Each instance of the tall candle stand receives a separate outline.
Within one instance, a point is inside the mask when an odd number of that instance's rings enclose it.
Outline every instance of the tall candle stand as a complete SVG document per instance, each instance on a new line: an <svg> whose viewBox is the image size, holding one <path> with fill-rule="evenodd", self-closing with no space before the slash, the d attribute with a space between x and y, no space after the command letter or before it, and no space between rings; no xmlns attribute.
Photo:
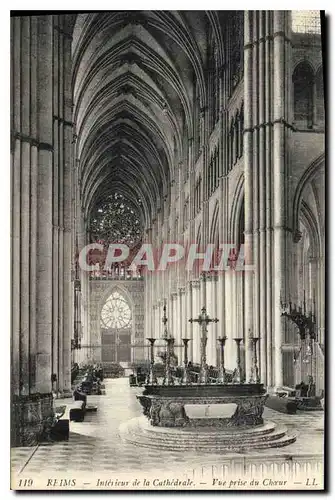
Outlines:
<svg viewBox="0 0 335 500"><path fill-rule="evenodd" d="M174 385L174 380L172 376L171 365L171 353L173 348L174 342L174 338L170 337L171 338L165 338L165 340L167 344L166 350L165 367L165 373L163 383L163 385Z"/></svg>
<svg viewBox="0 0 335 500"><path fill-rule="evenodd" d="M301 305L292 304L290 296L288 302L280 297L281 315L286 317L296 325L299 331L300 341L300 345L298 349L294 354L294 363L296 363L301 355L301 362L310 366L308 371L311 377L316 371L315 363L316 363L315 355L313 355L313 346L316 339L316 309L315 290L313 290L313 298L307 313L306 297L306 293L304 289L303 294L303 301Z"/></svg>
<svg viewBox="0 0 335 500"><path fill-rule="evenodd" d="M157 384L157 379L154 373L154 346L156 339L154 338L147 338L150 344L150 359L149 372L147 380L147 384L149 385L153 385Z"/></svg>
<svg viewBox="0 0 335 500"><path fill-rule="evenodd" d="M226 375L224 363L224 349L227 338L225 335L224 337L220 338L217 339L220 345L220 364L219 375L217 381L218 384L225 384L226 382Z"/></svg>
<svg viewBox="0 0 335 500"><path fill-rule="evenodd" d="M190 383L188 365L188 344L190 340L191 339L183 338L182 341L184 345L184 369L183 374L182 383L186 385Z"/></svg>
<svg viewBox="0 0 335 500"><path fill-rule="evenodd" d="M233 339L236 343L237 349L237 351L236 368L234 372L233 379L233 383L237 384L241 384L241 356L240 345L242 341L242 338L235 338Z"/></svg>
<svg viewBox="0 0 335 500"><path fill-rule="evenodd" d="M253 354L253 359L252 363L251 372L250 383L259 383L260 381L258 364L257 353L257 343L259 339L259 337L251 337L252 346Z"/></svg>

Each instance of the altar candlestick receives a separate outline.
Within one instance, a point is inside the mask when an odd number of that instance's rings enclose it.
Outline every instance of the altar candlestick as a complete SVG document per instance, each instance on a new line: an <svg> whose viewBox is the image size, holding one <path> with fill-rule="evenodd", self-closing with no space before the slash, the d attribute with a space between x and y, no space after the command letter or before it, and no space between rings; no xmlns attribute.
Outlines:
<svg viewBox="0 0 335 500"><path fill-rule="evenodd" d="M184 345L184 367L183 378L183 382L185 385L189 384L189 379L188 360L188 342L191 340L187 338L183 338L182 340Z"/></svg>
<svg viewBox="0 0 335 500"><path fill-rule="evenodd" d="M225 384L226 382L226 375L224 363L224 349L227 338L225 335L224 337L216 339L219 341L220 345L220 369L219 373L218 382L217 383L221 384Z"/></svg>
<svg viewBox="0 0 335 500"><path fill-rule="evenodd" d="M240 348L240 344L242 340L242 338L234 338L235 343L236 341L237 351L237 360L236 364L237 364L233 378L233 383L240 384L241 384L241 365Z"/></svg>
<svg viewBox="0 0 335 500"><path fill-rule="evenodd" d="M250 340L252 340L253 348L253 365L251 371L250 383L258 383L260 382L258 366L257 357L257 343L259 339L258 337L254 337Z"/></svg>

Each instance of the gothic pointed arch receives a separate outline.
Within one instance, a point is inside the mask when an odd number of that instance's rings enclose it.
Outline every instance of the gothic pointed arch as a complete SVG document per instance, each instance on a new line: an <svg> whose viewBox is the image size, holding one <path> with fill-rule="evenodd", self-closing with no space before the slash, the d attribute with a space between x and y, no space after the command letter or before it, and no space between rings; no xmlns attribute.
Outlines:
<svg viewBox="0 0 335 500"><path fill-rule="evenodd" d="M314 98L313 91L314 93L314 72L311 64L307 61L301 61L295 68L292 76L293 86L294 116L294 122L297 127L305 128L309 129L313 128L313 120Z"/></svg>
<svg viewBox="0 0 335 500"><path fill-rule="evenodd" d="M301 204L303 193L305 188L317 174L324 167L325 161L325 154L323 153L315 159L307 168L304 172L299 181L294 194L293 201L293 212L292 210L293 218L293 235L296 236L299 234L299 216Z"/></svg>
<svg viewBox="0 0 335 500"><path fill-rule="evenodd" d="M126 287L115 283L112 287L108 287L102 295L99 305L98 327L101 350L100 359L104 366L108 367L110 363L130 363L132 359L132 349L135 339L135 316L134 303L131 295Z"/></svg>
<svg viewBox="0 0 335 500"><path fill-rule="evenodd" d="M235 192L233 197L230 215L229 221L230 221L229 233L231 241L237 244L239 237L240 217L242 206L244 202L244 172L240 176L236 185Z"/></svg>

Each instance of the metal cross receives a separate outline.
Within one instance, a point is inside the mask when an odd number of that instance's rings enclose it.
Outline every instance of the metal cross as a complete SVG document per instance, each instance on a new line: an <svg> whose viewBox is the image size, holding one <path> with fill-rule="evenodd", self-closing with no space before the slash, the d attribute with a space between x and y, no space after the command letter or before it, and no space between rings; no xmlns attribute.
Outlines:
<svg viewBox="0 0 335 500"><path fill-rule="evenodd" d="M220 320L216 318L210 318L206 311L206 307L201 308L201 314L195 319L189 319L190 324L195 322L199 324L201 328L201 336L200 369L200 376L199 376L201 384L207 384L208 378L208 373L206 361L207 330L207 325L212 322L216 323Z"/></svg>

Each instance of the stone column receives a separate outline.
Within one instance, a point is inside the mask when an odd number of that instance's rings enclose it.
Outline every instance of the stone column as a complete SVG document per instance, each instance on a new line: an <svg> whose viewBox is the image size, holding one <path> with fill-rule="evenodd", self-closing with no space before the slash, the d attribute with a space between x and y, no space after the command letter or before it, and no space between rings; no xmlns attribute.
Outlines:
<svg viewBox="0 0 335 500"><path fill-rule="evenodd" d="M159 338L160 334L159 330L157 330L156 317L156 311L155 304L151 304L151 309L150 307L149 313L152 317L152 338Z"/></svg>
<svg viewBox="0 0 335 500"><path fill-rule="evenodd" d="M235 333L233 329L233 324L232 320L233 314L233 305L232 280L232 270L226 270L223 277L225 285L225 312L226 310L225 319L225 329L227 337L226 345L225 349L226 355L226 367L231 370L235 368L235 357L233 356L235 343L233 340Z"/></svg>
<svg viewBox="0 0 335 500"><path fill-rule="evenodd" d="M249 330L260 338L260 375L262 382L272 387L279 387L282 383L282 321L280 313L280 293L285 295L288 288L287 270L289 265L291 237L289 224L290 188L290 161L288 156L291 115L290 105L291 71L290 13L281 11L245 11L244 85L245 126L244 135L245 201L245 239L246 263L254 266L254 273L246 271L245 284L245 337ZM248 347L246 354L246 377L250 377L252 353Z"/></svg>
<svg viewBox="0 0 335 500"><path fill-rule="evenodd" d="M273 116L274 120L273 133L273 159L274 193L273 201L274 211L274 288L273 292L274 306L273 340L274 382L275 389L283 385L282 341L282 322L280 306L280 296L287 296L287 279L286 258L288 254L288 240L292 241L292 236L289 232L288 201L290 196L288 182L290 175L289 171L288 142L290 128L287 102L288 96L288 89L287 80L290 74L290 51L291 47L290 36L290 16L288 11L274 11L273 15L274 47L274 53Z"/></svg>
<svg viewBox="0 0 335 500"><path fill-rule="evenodd" d="M211 323L209 327L208 338L208 348L207 352L208 356L208 365L216 366L217 356L216 357L217 349L217 344L218 332L221 326L220 323L220 318L218 323ZM218 317L218 310L217 306L218 296L218 277L215 275L211 275L209 283L209 293L207 311L212 319Z"/></svg>
<svg viewBox="0 0 335 500"><path fill-rule="evenodd" d="M265 11L265 88L265 121L264 126L265 140L265 209L266 213L265 222L265 247L266 245L265 260L266 270L264 279L265 280L263 292L266 298L266 305L264 313L266 317L265 325L266 329L265 332L258 332L261 338L260 342L261 354L261 368L260 373L261 381L266 383L268 387L272 385L272 366L273 362L272 357L273 307L273 296L272 292L273 274L272 256L273 242L272 219L273 208L272 205L273 189L272 180L273 175L272 168L272 153L270 145L272 140L272 128L271 124L272 114L272 104L271 100L272 96L273 67L272 56L272 46L273 42L271 36L273 11ZM264 356L266 353L266 375L264 372Z"/></svg>
<svg viewBox="0 0 335 500"><path fill-rule="evenodd" d="M217 337L222 337L227 336L225 310L225 283L224 279L225 277L223 272L219 272L218 276L217 289L217 316L219 320L218 326Z"/></svg>
<svg viewBox="0 0 335 500"><path fill-rule="evenodd" d="M199 280L192 280L192 313L194 318L198 317L201 312L201 307L202 307L201 303L200 292L200 284ZM193 347L193 361L196 363L200 363L200 344L201 334L200 329L197 325L193 325L193 343L192 341Z"/></svg>
<svg viewBox="0 0 335 500"><path fill-rule="evenodd" d="M318 297L318 306L316 314L319 315L317 319L319 327L318 336L318 340L321 344L325 344L325 296L324 298L325 290L325 285L324 287L325 279L325 264L323 255L321 255L318 260L318 288L319 292Z"/></svg>
<svg viewBox="0 0 335 500"><path fill-rule="evenodd" d="M54 29L58 24L60 15L53 18L53 56L53 71L57 78L53 78L53 87L52 91L53 101L53 171L52 190L53 207L52 222L53 240L52 251L53 249L52 264L53 307L52 314L53 321L52 330L53 334L52 351L52 366L51 371L58 377L58 382L53 384L53 391L58 386L59 382L58 364L59 344L59 323L60 319L59 312L59 296L58 291L60 287L59 278L60 258L59 260L60 246L60 199L62 188L62 166L61 151L62 151L60 121L62 112L59 80L57 75L61 76L62 66L62 57L59 59L60 39L60 35L58 30Z"/></svg>
<svg viewBox="0 0 335 500"><path fill-rule="evenodd" d="M58 294L58 342L57 365L58 389L62 394L71 394L71 351L72 323L71 319L72 299L70 294L71 280L71 259L72 255L71 232L72 203L71 196L71 172L73 164L73 153L72 95L71 82L72 74L71 45L72 37L67 31L65 16L59 15L54 21L54 45L56 39L59 43L54 52L55 65L58 58L58 70L59 78L55 77L56 82L54 86L54 127L58 126L55 131L58 138L58 165L59 175L57 181L59 185L58 206L59 210L58 219L58 239L59 243L58 260L58 281L59 285ZM54 66L54 75L58 74Z"/></svg>
<svg viewBox="0 0 335 500"><path fill-rule="evenodd" d="M192 281L189 281L186 285L186 295L185 300L186 304L185 327L186 338L192 339L191 340L189 344L190 345L189 352L190 356L190 360L193 361L193 328L194 328L193 324L189 322L189 319L193 318L193 305L192 292L193 294L192 287Z"/></svg>
<svg viewBox="0 0 335 500"><path fill-rule="evenodd" d="M266 271L266 254L267 250L266 243L266 206L265 202L266 192L266 130L265 132L266 112L265 106L266 98L266 89L269 83L265 81L265 74L266 58L265 49L266 41L264 32L266 12L262 10L259 15L260 19L259 45L258 48L258 78L260 95L259 96L259 122L264 125L259 130L259 155L258 159L259 165L259 223L258 243L259 247L258 256L258 270L259 320L255 326L255 334L259 335L260 339L258 343L260 351L259 362L260 369L259 374L262 382L267 386L267 349L266 326L266 292L267 288Z"/></svg>
<svg viewBox="0 0 335 500"><path fill-rule="evenodd" d="M151 330L151 327L149 318L151 318L150 312L151 308L150 290L151 284L151 274L146 276L145 277L144 282L145 290L144 294L145 300L144 322L145 334L145 336L150 337L152 337L153 333Z"/></svg>
<svg viewBox="0 0 335 500"><path fill-rule="evenodd" d="M13 443L18 444L34 444L41 434L46 419L52 411L52 372L57 376L58 384L53 388L62 390L64 367L62 361L62 351L64 347L63 329L67 319L63 304L71 308L72 302L66 295L66 278L71 264L66 265L66 257L71 254L71 244L66 254L63 234L66 214L71 214L66 205L67 172L71 172L71 136L66 140L65 128L67 119L71 128L71 103L69 103L70 114L66 116L67 108L64 100L67 90L71 97L71 42L66 46L59 28L64 16L46 16L15 18L12 22L12 85L13 91L12 98L13 208L12 232L13 236L13 309L16 313L13 319L13 337L12 378L13 392L19 399L13 403L19 405L14 411L19 420L13 426ZM70 357L70 334L66 331L67 353ZM70 379L70 363L67 374ZM30 420L34 414L35 424ZM71 201L71 194L67 199Z"/></svg>
<svg viewBox="0 0 335 500"><path fill-rule="evenodd" d="M250 322L244 333L244 340L246 353L246 380L250 380L252 365L252 344L250 340L250 336L255 335L259 335L260 301L260 259L259 236L259 223L260 215L259 211L260 193L260 183L264 180L260 178L259 170L260 160L259 158L261 145L259 124L264 125L260 118L263 107L263 98L264 88L261 89L259 80L260 74L260 63L262 58L260 52L260 43L263 43L263 24L261 20L263 11L253 11L253 40L254 44L252 57L253 61L252 74L253 83L252 102L253 154L252 184L253 186L253 217L252 228L253 234L252 241L253 247L252 251L254 271L252 275L253 281L253 323ZM249 278L250 272L247 272L247 282Z"/></svg>
<svg viewBox="0 0 335 500"><path fill-rule="evenodd" d="M253 190L253 118L254 109L253 104L253 97L254 93L253 82L253 17L255 13L251 11L244 11L244 35L245 39L244 60L244 121L245 125L244 138L244 165L245 187L245 264L253 266L254 262L253 251L254 247L253 234L253 213L254 209ZM253 316L254 306L254 277L252 272L246 270L245 277L245 333L246 331L245 341L247 341L247 332L254 329L254 320ZM246 365L246 380L249 380L251 371L252 355L251 351L246 343L245 359Z"/></svg>
<svg viewBox="0 0 335 500"><path fill-rule="evenodd" d="M21 179L20 174L21 152L20 141L19 137L12 134L11 141L11 159L12 163L11 176L11 184L12 188L11 195L12 201L11 220L12 270L11 268L12 282L12 311L18 311L20 306L20 201ZM14 16L11 20L11 75L12 97L12 104L11 127L15 130L20 130L21 96L20 68L21 58L20 48L21 44L21 19ZM19 397L20 393L20 319L18 314L12 314L11 358L11 388L12 394ZM15 431L12 436L12 440L15 441ZM34 247L36 249L36 240Z"/></svg>
<svg viewBox="0 0 335 500"><path fill-rule="evenodd" d="M177 303L177 293L173 292L175 293L172 293L170 298L171 302L171 316L170 320L171 330L171 334L175 339L175 343L177 343L178 333L178 315L179 313Z"/></svg>
<svg viewBox="0 0 335 500"><path fill-rule="evenodd" d="M50 65L53 57L52 52L53 23L52 16L41 16L38 21L38 50L39 54L38 69L38 125L40 142L46 146L40 147L38 157L38 182L37 187L38 209L37 219L38 237L36 285L37 289L37 315L36 328L37 340L36 371L36 388L38 392L45 393L51 392L52 312L53 295L52 270L53 245L52 208L53 191L52 186L53 181L52 176L53 169L52 154L53 128L52 105L52 73Z"/></svg>
<svg viewBox="0 0 335 500"><path fill-rule="evenodd" d="M181 345L178 349L178 355L179 365L183 365L183 353L182 340L185 336L185 319L184 319L186 315L185 306L185 288L183 287L179 289L179 309L178 313L179 317L179 332L178 343Z"/></svg>
<svg viewBox="0 0 335 500"><path fill-rule="evenodd" d="M30 333L29 329L30 315L30 287L29 264L30 259L34 258L29 249L30 241L30 192L31 146L29 142L23 139L21 142L21 163L20 167L21 173L21 183L20 190L21 194L20 219L20 239L21 243L20 254L20 312L18 315L20 319L20 387L22 395L28 395L30 391L30 357L29 340ZM21 20L21 79L20 83L21 87L21 127L22 135L29 136L30 128L30 90L29 73L30 51L30 19L24 16ZM16 310L12 312L16 315Z"/></svg>

